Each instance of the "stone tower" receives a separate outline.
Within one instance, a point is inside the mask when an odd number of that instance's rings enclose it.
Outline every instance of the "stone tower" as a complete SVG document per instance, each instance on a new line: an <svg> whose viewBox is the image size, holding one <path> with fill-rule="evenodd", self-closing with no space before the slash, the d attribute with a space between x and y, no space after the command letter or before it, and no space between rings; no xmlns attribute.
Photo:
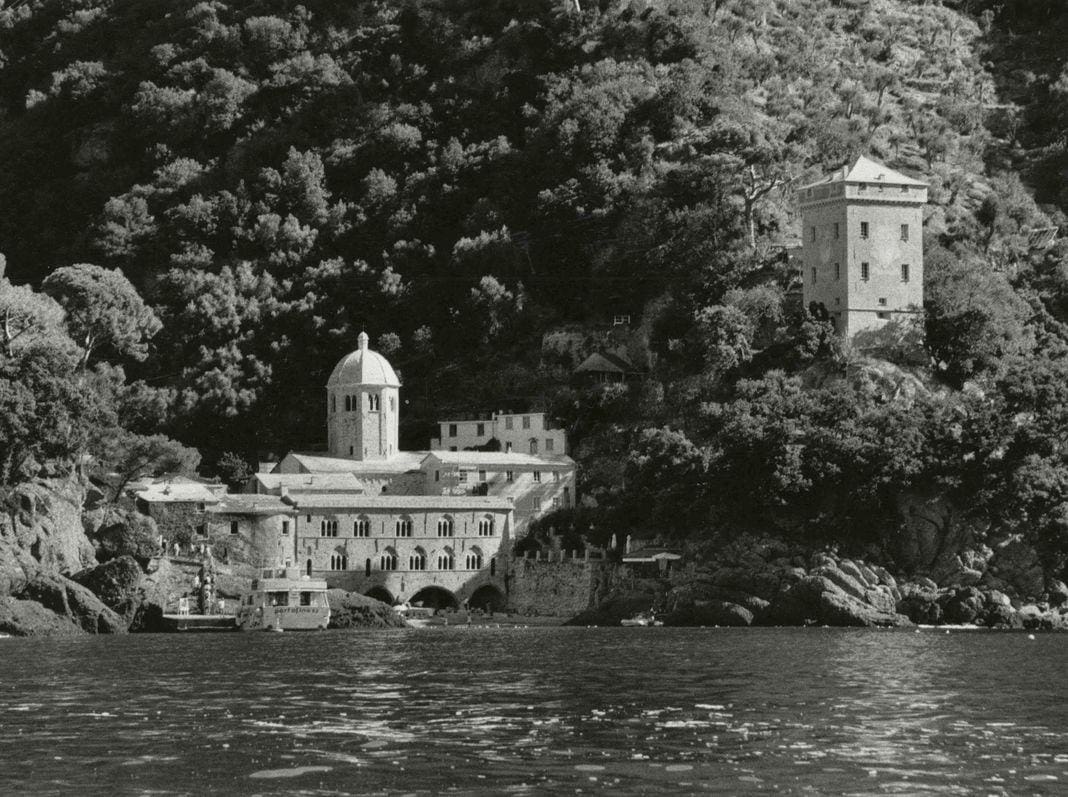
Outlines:
<svg viewBox="0 0 1068 797"><path fill-rule="evenodd" d="M846 166L827 177L798 189L797 196L802 218L802 244L803 294L805 307L825 310L838 332L848 338L863 330L877 329L892 319L904 319L920 312L923 305L922 209L927 199L928 186L862 156L851 166Z"/></svg>
<svg viewBox="0 0 1068 797"><path fill-rule="evenodd" d="M368 336L362 331L358 337L358 348L339 361L327 383L328 446L331 455L359 460L377 460L389 458L398 452L399 381L391 365L384 357L368 348Z"/></svg>

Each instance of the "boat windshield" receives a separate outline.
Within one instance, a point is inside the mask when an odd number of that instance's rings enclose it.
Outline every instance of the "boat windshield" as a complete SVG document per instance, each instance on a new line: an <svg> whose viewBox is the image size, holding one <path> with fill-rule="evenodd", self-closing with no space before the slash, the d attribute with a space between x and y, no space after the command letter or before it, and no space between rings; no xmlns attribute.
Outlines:
<svg viewBox="0 0 1068 797"><path fill-rule="evenodd" d="M286 591L273 591L268 593L268 603L272 606L289 606L289 593Z"/></svg>

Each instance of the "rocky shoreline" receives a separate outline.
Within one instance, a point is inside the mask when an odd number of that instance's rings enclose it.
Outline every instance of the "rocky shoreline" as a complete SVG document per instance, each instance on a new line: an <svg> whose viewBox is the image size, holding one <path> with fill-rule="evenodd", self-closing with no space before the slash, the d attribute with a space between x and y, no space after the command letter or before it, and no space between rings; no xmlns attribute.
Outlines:
<svg viewBox="0 0 1068 797"><path fill-rule="evenodd" d="M901 582L880 566L826 552L808 555L781 556L686 573L666 585L653 582L638 583L570 621L573 625L618 625L621 620L641 612L653 612L665 626L777 626L906 627L914 625L974 626L995 629L1068 630L1068 586L1059 581L1050 581L1040 595L1023 595L1011 586L983 584L938 584L927 576Z"/></svg>

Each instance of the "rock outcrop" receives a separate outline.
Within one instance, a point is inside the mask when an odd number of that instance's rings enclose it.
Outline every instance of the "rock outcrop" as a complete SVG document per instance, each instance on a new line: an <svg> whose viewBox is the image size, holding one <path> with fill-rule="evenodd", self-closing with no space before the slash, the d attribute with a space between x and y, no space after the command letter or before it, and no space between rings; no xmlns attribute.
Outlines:
<svg viewBox="0 0 1068 797"><path fill-rule="evenodd" d="M349 629L354 628L375 628L406 627L407 623L387 604L360 594L337 589L328 590L328 598L331 609L329 628Z"/></svg>

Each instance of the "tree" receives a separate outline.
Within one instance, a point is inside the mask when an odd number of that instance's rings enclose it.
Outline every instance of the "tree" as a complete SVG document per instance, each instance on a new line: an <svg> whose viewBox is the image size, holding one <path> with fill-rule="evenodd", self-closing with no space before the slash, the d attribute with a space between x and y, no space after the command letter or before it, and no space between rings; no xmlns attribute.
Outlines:
<svg viewBox="0 0 1068 797"><path fill-rule="evenodd" d="M73 266L58 268L44 280L43 289L66 310L66 325L73 339L79 343L83 351L81 364L83 369L99 349L106 349L117 355L144 361L148 354L148 341L161 329L161 323L152 310L144 303L134 287L119 270L110 270L90 264L78 264Z"/></svg>
<svg viewBox="0 0 1068 797"><path fill-rule="evenodd" d="M129 482L145 476L178 475L193 474L200 460L200 453L195 449L189 448L163 435L141 435L121 429L110 429L107 434L97 435L94 445L98 470L105 474L115 474L112 491L112 501L118 500Z"/></svg>
<svg viewBox="0 0 1068 797"><path fill-rule="evenodd" d="M15 286L0 275L0 353L10 356L16 347L32 345L57 334L66 337L62 329L64 311L51 297L35 292L27 286Z"/></svg>

